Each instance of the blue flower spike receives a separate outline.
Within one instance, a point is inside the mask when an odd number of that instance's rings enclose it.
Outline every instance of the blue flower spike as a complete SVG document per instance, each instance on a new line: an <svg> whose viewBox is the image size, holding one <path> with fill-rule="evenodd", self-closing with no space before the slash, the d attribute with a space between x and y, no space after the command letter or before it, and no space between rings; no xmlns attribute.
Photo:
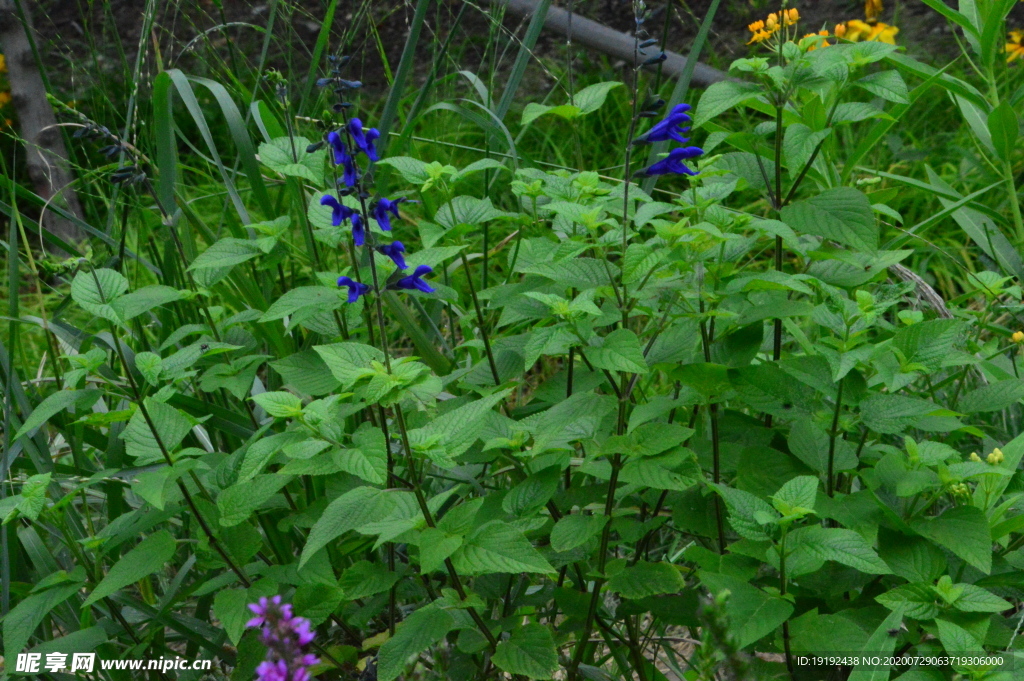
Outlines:
<svg viewBox="0 0 1024 681"><path fill-rule="evenodd" d="M415 269L413 274L402 278L396 281L393 285L394 289L417 290L426 293L432 293L436 290L428 284L422 277L433 272L432 268L426 265L421 265Z"/></svg>
<svg viewBox="0 0 1024 681"><path fill-rule="evenodd" d="M352 118L348 124L348 129L354 143L359 150L367 154L368 158L374 162L379 160L376 152L375 141L381 136L377 129L373 128L364 131L363 124L359 118Z"/></svg>
<svg viewBox="0 0 1024 681"><path fill-rule="evenodd" d="M679 147L670 151L668 156L656 162L638 174L645 176L650 176L672 174L678 174L690 176L695 176L699 173L692 169L683 162L703 155L703 150L698 147Z"/></svg>
<svg viewBox="0 0 1024 681"><path fill-rule="evenodd" d="M321 205L330 206L332 210L332 225L336 227L341 225L344 221L349 219L353 216L358 215L354 210L343 204L335 197L331 195L324 195L320 201Z"/></svg>
<svg viewBox="0 0 1024 681"><path fill-rule="evenodd" d="M407 265L404 259L405 248L401 241L395 241L390 244L379 246L378 251L391 259L399 270L403 270L407 269Z"/></svg>
<svg viewBox="0 0 1024 681"><path fill-rule="evenodd" d="M388 232L392 229L391 222L391 217L400 218L398 205L407 199L401 198L393 201L383 197L378 199L373 209L373 215L381 229Z"/></svg>
<svg viewBox="0 0 1024 681"><path fill-rule="evenodd" d="M689 138L682 137L682 133L688 132L691 128L682 124L691 122L691 118L687 113L692 107L687 104L683 103L675 106L664 119L655 124L648 132L632 142L637 145L665 141L674 141L684 144L688 142Z"/></svg>
<svg viewBox="0 0 1024 681"><path fill-rule="evenodd" d="M355 161L348 152L348 148L338 131L333 131L328 134L328 142L332 148L334 161L335 165L340 165L344 167L342 180L346 186L351 187L355 186L358 178L358 170Z"/></svg>
<svg viewBox="0 0 1024 681"><path fill-rule="evenodd" d="M354 303L362 296L369 292L371 288L369 285L358 282L346 276L340 276L337 281L338 287L348 287L348 303Z"/></svg>

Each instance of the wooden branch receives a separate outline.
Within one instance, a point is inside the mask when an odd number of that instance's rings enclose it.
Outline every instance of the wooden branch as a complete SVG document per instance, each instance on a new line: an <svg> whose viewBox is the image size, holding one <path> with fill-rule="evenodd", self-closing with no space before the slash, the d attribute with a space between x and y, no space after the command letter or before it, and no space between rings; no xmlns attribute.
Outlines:
<svg viewBox="0 0 1024 681"><path fill-rule="evenodd" d="M629 63L634 63L634 37L574 13L571 20L572 42L623 60ZM696 86L705 87L715 82L731 79L726 73L699 62L695 65L691 83ZM545 28L555 31L563 35L568 35L570 30L569 12L563 9L551 6L548 10L545 20ZM526 17L532 16L536 10L536 0L487 0L494 5L505 5L510 13ZM666 51L667 60L662 64L663 73L678 78L683 72L688 56Z"/></svg>
<svg viewBox="0 0 1024 681"><path fill-rule="evenodd" d="M20 136L24 144L28 174L36 193L45 200L80 218L83 213L72 185L73 179L61 131L56 125L55 113L47 99L46 88L33 52L30 34L32 28L27 4L13 0L0 0L0 47L5 55L13 105L17 114ZM54 211L44 211L42 218L43 228L69 242L80 241L84 235L74 223L59 216Z"/></svg>

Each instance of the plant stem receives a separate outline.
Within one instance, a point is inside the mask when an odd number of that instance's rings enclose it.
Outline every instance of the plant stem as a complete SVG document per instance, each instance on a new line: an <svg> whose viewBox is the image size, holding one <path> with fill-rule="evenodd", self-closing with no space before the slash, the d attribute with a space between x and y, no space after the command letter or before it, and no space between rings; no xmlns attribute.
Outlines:
<svg viewBox="0 0 1024 681"><path fill-rule="evenodd" d="M461 259L467 276L467 281L471 297L474 307L478 325L494 382L495 386L500 385L501 382L487 332L486 325L477 294L473 283L471 270L467 259L464 252L460 252Z"/></svg>
<svg viewBox="0 0 1024 681"><path fill-rule="evenodd" d="M829 437L829 443L826 488L829 497L834 496L834 459L839 419L841 411L845 375L838 383L836 401Z"/></svg>

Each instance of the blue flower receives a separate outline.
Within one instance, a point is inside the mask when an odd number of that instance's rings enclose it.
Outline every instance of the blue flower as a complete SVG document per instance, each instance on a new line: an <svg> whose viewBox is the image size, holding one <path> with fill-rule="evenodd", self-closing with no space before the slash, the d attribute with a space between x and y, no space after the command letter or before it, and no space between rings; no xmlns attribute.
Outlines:
<svg viewBox="0 0 1024 681"><path fill-rule="evenodd" d="M397 267L401 270L405 270L407 266L403 256L405 249L401 241L395 241L390 244L379 246L377 250L384 255L391 258Z"/></svg>
<svg viewBox="0 0 1024 681"><path fill-rule="evenodd" d="M680 147L670 151L667 157L661 160L656 162L638 174L646 176L673 174L684 174L690 176L696 176L698 172L688 167L683 161L688 159L697 158L703 154L703 150L697 147Z"/></svg>
<svg viewBox="0 0 1024 681"><path fill-rule="evenodd" d="M357 246L362 246L365 241L365 227L361 216L359 213L355 213L351 216L352 226L352 231L354 243Z"/></svg>
<svg viewBox="0 0 1024 681"><path fill-rule="evenodd" d="M375 146L375 142L380 136L378 129L372 128L364 132L362 121L358 118L352 118L348 124L348 130L357 148L367 154L371 161L377 161L378 159Z"/></svg>
<svg viewBox="0 0 1024 681"><path fill-rule="evenodd" d="M356 211L341 203L338 199L331 195L324 195L320 201L321 205L330 206L332 209L332 225L336 227L341 225L344 221L358 215Z"/></svg>
<svg viewBox="0 0 1024 681"><path fill-rule="evenodd" d="M425 275L433 272L432 268L426 265L422 265L417 267L413 274L400 279L391 285L392 288L410 290L418 290L425 293L432 293L436 290L421 278Z"/></svg>
<svg viewBox="0 0 1024 681"><path fill-rule="evenodd" d="M337 281L338 287L347 287L349 291L348 294L348 303L355 303L359 298L367 293L372 289L369 285L358 282L346 276L340 276Z"/></svg>
<svg viewBox="0 0 1024 681"><path fill-rule="evenodd" d="M690 139L683 137L681 133L687 132L691 128L681 125L692 120L686 112L693 108L689 105L684 103L675 106L664 119L657 123L645 134L633 141L634 144L644 144L656 142L673 140L685 144Z"/></svg>
<svg viewBox="0 0 1024 681"><path fill-rule="evenodd" d="M353 158L348 152L347 147L339 133L335 131L328 133L328 141L332 147L334 160L335 165L340 165L344 166L343 176L342 180L346 186L351 187L355 185L358 179L358 169Z"/></svg>
<svg viewBox="0 0 1024 681"><path fill-rule="evenodd" d="M398 205L407 199L401 198L394 201L381 197L376 203L373 210L373 215L382 230L387 231L391 231L391 217L389 213L396 218L400 218Z"/></svg>

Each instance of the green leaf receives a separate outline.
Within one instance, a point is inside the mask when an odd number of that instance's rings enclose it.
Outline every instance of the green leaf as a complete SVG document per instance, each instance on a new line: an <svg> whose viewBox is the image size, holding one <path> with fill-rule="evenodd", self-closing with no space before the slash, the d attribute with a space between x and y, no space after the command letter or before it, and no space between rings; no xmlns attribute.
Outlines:
<svg viewBox="0 0 1024 681"><path fill-rule="evenodd" d="M741 648L751 644L776 630L793 613L794 605L779 597L770 595L749 584L743 579L723 574L700 572L700 580L714 595L729 590L725 608L729 623L737 644Z"/></svg>
<svg viewBox="0 0 1024 681"><path fill-rule="evenodd" d="M818 478L814 476L798 476L786 482L774 496L773 504L778 511L784 515L788 515L792 510L783 510L780 505L789 509L798 508L813 510L817 496Z"/></svg>
<svg viewBox="0 0 1024 681"><path fill-rule="evenodd" d="M502 509L511 515L524 516L529 515L543 507L554 495L558 490L561 477L561 466L550 466L536 473L532 474L512 488L502 499Z"/></svg>
<svg viewBox="0 0 1024 681"><path fill-rule="evenodd" d="M346 598L354 600L366 598L389 590L400 578L399 573L389 571L385 565L379 562L375 563L363 560L355 563L345 570L339 581L339 586L344 590Z"/></svg>
<svg viewBox="0 0 1024 681"><path fill-rule="evenodd" d="M283 175L305 178L319 185L323 185L324 177L324 170L325 150L320 150L308 154L306 150L310 143L306 137L280 137L260 144L259 149L260 161L270 169Z"/></svg>
<svg viewBox="0 0 1024 681"><path fill-rule="evenodd" d="M412 657L422 652L442 639L456 624L454 617L434 604L430 604L415 611L397 626L394 637L388 639L380 648L377 664L377 681L392 681L398 677Z"/></svg>
<svg viewBox="0 0 1024 681"><path fill-rule="evenodd" d="M393 156L379 160L377 165L383 165L392 167L399 171L405 181L410 184L418 186L422 185L429 177L424 169L427 163L418 159L405 156Z"/></svg>
<svg viewBox="0 0 1024 681"><path fill-rule="evenodd" d="M981 653L983 649L981 642L973 635L965 629L954 623L938 618L936 622L939 638L947 655L965 655Z"/></svg>
<svg viewBox="0 0 1024 681"><path fill-rule="evenodd" d="M841 243L861 251L875 251L878 247L878 230L869 199L860 191L846 186L827 190L809 199L788 205L782 210L782 221L798 233L811 234Z"/></svg>
<svg viewBox="0 0 1024 681"><path fill-rule="evenodd" d="M792 171L797 172L807 164L815 149L822 142L831 134L831 129L827 128L823 130L813 131L806 125L799 123L795 123L788 126L785 131L784 146L783 146L787 167Z"/></svg>
<svg viewBox="0 0 1024 681"><path fill-rule="evenodd" d="M765 529L765 525L772 525L779 517L778 512L765 501L748 492L718 484L711 483L711 487L721 495L729 512L729 521L733 528L740 536L753 541L770 541L773 533Z"/></svg>
<svg viewBox="0 0 1024 681"><path fill-rule="evenodd" d="M292 602L296 614L309 619L314 627L319 625L326 621L340 604L345 595L343 589L334 584L320 583L305 583L298 587L293 597Z"/></svg>
<svg viewBox="0 0 1024 681"><path fill-rule="evenodd" d="M895 649L897 638L892 636L889 632L899 629L902 623L902 614L898 611L894 611L879 625L866 642L862 650L862 657L891 655ZM857 666L849 677L848 681L889 681L891 667L879 665Z"/></svg>
<svg viewBox="0 0 1024 681"><path fill-rule="evenodd" d="M480 526L465 541L452 557L453 562L458 572L466 574L515 573L519 572L540 573L551 573L556 571L533 546L523 533L511 525L495 520Z"/></svg>
<svg viewBox="0 0 1024 681"><path fill-rule="evenodd" d="M861 404L861 416L865 425L879 433L890 434L901 433L909 427L916 424L923 418L939 410L938 406L926 400L899 395L887 394L878 394L870 397Z"/></svg>
<svg viewBox="0 0 1024 681"><path fill-rule="evenodd" d="M182 292L169 286L159 285L151 285L123 296L112 302L110 306L121 321L127 321L147 312L156 307L179 300L184 296Z"/></svg>
<svg viewBox="0 0 1024 681"><path fill-rule="evenodd" d="M14 606L3 619L3 631L4 653L7 660L15 660L18 653L24 652L28 642L35 630L51 610L79 591L82 585L76 582L70 585L60 585L26 597Z"/></svg>
<svg viewBox="0 0 1024 681"><path fill-rule="evenodd" d="M245 521L259 508L291 480L291 476L276 474L259 474L246 481L224 489L217 497L217 505L220 512L220 524L225 527L233 526Z"/></svg>
<svg viewBox="0 0 1024 681"><path fill-rule="evenodd" d="M580 115L585 115L593 112L599 109L604 104L607 97L611 90L623 85L623 83L615 81L607 81L588 86L578 91L572 98L572 103L580 109Z"/></svg>
<svg viewBox="0 0 1024 681"><path fill-rule="evenodd" d="M213 607L214 614L220 622L232 643L237 646L245 629L245 624L252 614L247 607L250 602L246 589L222 589L217 592L214 598Z"/></svg>
<svg viewBox="0 0 1024 681"><path fill-rule="evenodd" d="M172 535L164 529L147 538L130 551L121 557L83 603L83 607L88 606L145 577L163 569L175 553L176 544Z"/></svg>
<svg viewBox="0 0 1024 681"><path fill-rule="evenodd" d="M282 391L266 392L253 396L252 400L264 410L269 416L280 418L294 418L302 414L302 402L298 397L288 392Z"/></svg>
<svg viewBox="0 0 1024 681"><path fill-rule="evenodd" d="M315 554L330 542L342 534L373 521L387 516L394 509L394 502L391 495L384 491L373 487L358 487L347 492L330 503L310 531L299 561L300 568Z"/></svg>
<svg viewBox="0 0 1024 681"><path fill-rule="evenodd" d="M887 70L873 73L854 81L854 84L886 100L900 104L909 104L909 89L897 70Z"/></svg>
<svg viewBox="0 0 1024 681"><path fill-rule="evenodd" d="M967 583L962 583L957 585L962 591L960 596L953 602L953 606L960 611L969 612L988 612L992 613L1008 611L1012 608L1012 604L981 587Z"/></svg>
<svg viewBox="0 0 1024 681"><path fill-rule="evenodd" d="M647 365L639 339L634 332L628 329L620 328L608 334L601 346L588 348L587 356L593 366L611 371L618 371L642 374L648 371Z"/></svg>
<svg viewBox="0 0 1024 681"><path fill-rule="evenodd" d="M304 308L314 307L319 311L330 311L340 308L344 303L340 289L322 286L304 286L290 289L270 306L266 312L260 317L259 322L264 323L284 318Z"/></svg>
<svg viewBox="0 0 1024 681"><path fill-rule="evenodd" d="M449 229L463 225L474 226L497 219L508 218L509 214L495 208L489 198L480 199L468 196L458 196L437 210L435 214L435 219L437 223Z"/></svg>
<svg viewBox="0 0 1024 681"><path fill-rule="evenodd" d="M512 631L510 638L499 643L492 658L495 665L509 674L525 676L532 679L551 679L558 668L558 656L553 637L548 627L537 623L530 623Z"/></svg>
<svg viewBox="0 0 1024 681"><path fill-rule="evenodd" d="M373 361L383 361L383 352L371 346L353 342L345 342L322 346L314 346L314 350L318 353L337 380L341 382L341 387L346 390L359 380L364 372Z"/></svg>
<svg viewBox="0 0 1024 681"><path fill-rule="evenodd" d="M451 556L462 544L463 540L461 536L449 535L443 531L436 528L427 528L421 532L419 540L420 554L420 568L423 573L429 573L441 569L444 565L444 561Z"/></svg>
<svg viewBox="0 0 1024 681"><path fill-rule="evenodd" d="M987 127L990 134L993 146L998 157L1007 162L1011 160L1019 134L1019 121L1014 108L1009 100L1004 100L989 113L987 119Z"/></svg>
<svg viewBox="0 0 1024 681"><path fill-rule="evenodd" d="M506 389L444 413L432 420L424 427L409 431L409 439L414 448L430 444L434 448L443 449L444 455L434 462L448 468L454 467L453 458L465 452L478 438L494 406L501 402L512 390Z"/></svg>
<svg viewBox="0 0 1024 681"><path fill-rule="evenodd" d="M923 536L950 550L959 557L986 574L991 573L992 559L991 533L985 512L975 506L960 506L948 509L939 516L932 518L921 518L912 525L913 529Z"/></svg>
<svg viewBox="0 0 1024 681"><path fill-rule="evenodd" d="M550 540L552 549L558 552L564 552L582 546L600 533L608 520L607 516L601 515L586 515L579 513L563 516L553 527L550 534Z"/></svg>
<svg viewBox="0 0 1024 681"><path fill-rule="evenodd" d="M819 525L814 525L799 529L801 545L823 559L837 562L869 574L891 574L891 570L862 536L853 530L838 528L826 528Z"/></svg>
<svg viewBox="0 0 1024 681"><path fill-rule="evenodd" d="M97 402L102 394L101 390L93 389L84 390L61 390L50 395L37 405L14 436L15 440L33 431L58 413L74 406L76 411L87 409Z"/></svg>
<svg viewBox="0 0 1024 681"><path fill-rule="evenodd" d="M608 584L609 590L618 593L624 598L636 600L656 595L676 593L685 588L686 584L677 568L667 562L656 562L638 561L635 565L626 567L611 577Z"/></svg>
<svg viewBox="0 0 1024 681"><path fill-rule="evenodd" d="M1014 378L995 382L981 387L966 394L957 405L957 411L969 414L981 412L999 411L1017 403L1024 397L1024 381Z"/></svg>
<svg viewBox="0 0 1024 681"><path fill-rule="evenodd" d="M228 237L216 242L196 258L189 267L189 270L216 269L229 268L263 254L255 241Z"/></svg>
<svg viewBox="0 0 1024 681"><path fill-rule="evenodd" d="M72 299L90 314L115 322L121 322L111 303L128 291L129 285L127 279L119 273L110 269L101 268L90 271L80 270L72 281L71 290Z"/></svg>
<svg viewBox="0 0 1024 681"><path fill-rule="evenodd" d="M137 410L130 420L121 437L125 441L127 454L136 459L136 465L142 465L165 460L159 443L162 443L168 454L172 454L191 429L191 425L187 418L175 408L165 403L146 397L145 402L147 411L153 422L156 434L145 418L141 409Z"/></svg>
<svg viewBox="0 0 1024 681"><path fill-rule="evenodd" d="M761 95L761 88L753 83L726 81L721 81L711 85L705 90L698 103L694 117L693 124L694 129L698 128L720 114L744 102L757 98Z"/></svg>
<svg viewBox="0 0 1024 681"><path fill-rule="evenodd" d="M311 348L288 356L270 363L271 367L281 375L286 385L306 395L315 396L325 395L334 391L340 386L340 382L336 379L320 355Z"/></svg>

